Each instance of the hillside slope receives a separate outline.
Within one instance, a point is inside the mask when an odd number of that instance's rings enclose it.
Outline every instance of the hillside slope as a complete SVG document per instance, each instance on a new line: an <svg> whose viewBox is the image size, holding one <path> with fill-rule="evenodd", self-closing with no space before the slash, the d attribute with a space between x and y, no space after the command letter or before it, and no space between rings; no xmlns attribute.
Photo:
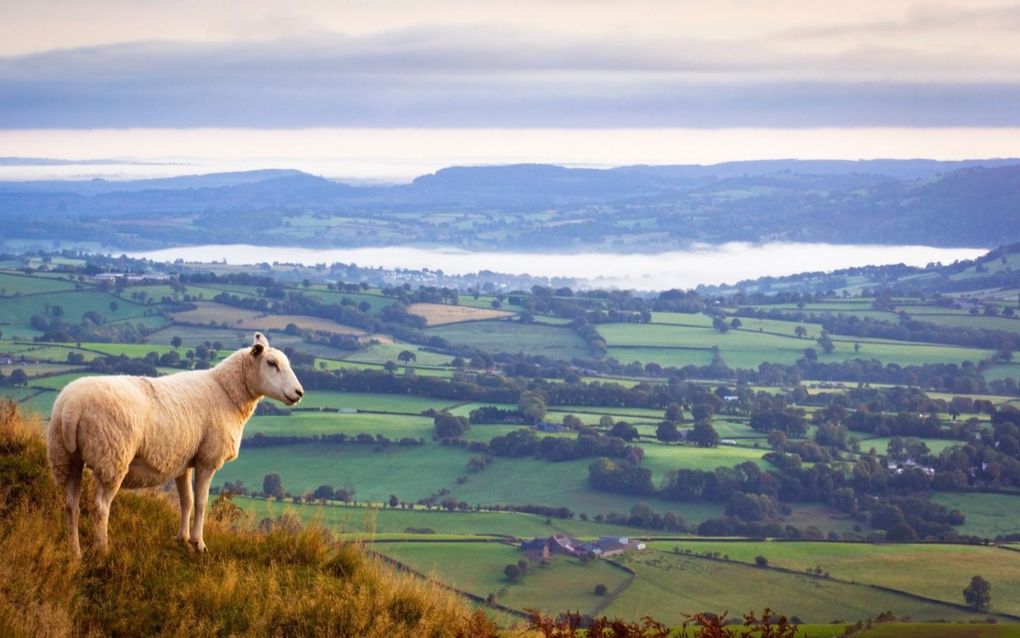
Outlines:
<svg viewBox="0 0 1020 638"><path fill-rule="evenodd" d="M974 247L1020 241L1014 220L1020 200L1020 165L1017 160L977 160L969 162L883 161L867 162L764 161L702 166L633 166L610 169L571 168L536 164L448 167L401 185L353 186L288 169L120 182L0 182L0 222L9 225L7 239L86 241L132 249L207 243L243 243L321 247L421 244L492 250L561 250L599 249L626 252L669 250L695 242L767 241L898 244ZM247 224L236 224L238 213L244 213Z"/></svg>
<svg viewBox="0 0 1020 638"><path fill-rule="evenodd" d="M219 501L206 525L209 553L201 557L174 542L176 510L165 498L153 493L122 493L115 502L111 518L112 553L106 558L88 554L77 564L66 549L61 497L48 474L39 424L25 421L11 402L0 405L0 636L126 635L455 636L493 636L493 627L481 612L472 613L459 599L434 585L390 571L366 555L359 546L334 542L322 528L301 528L281 522L257 533L228 501Z"/></svg>

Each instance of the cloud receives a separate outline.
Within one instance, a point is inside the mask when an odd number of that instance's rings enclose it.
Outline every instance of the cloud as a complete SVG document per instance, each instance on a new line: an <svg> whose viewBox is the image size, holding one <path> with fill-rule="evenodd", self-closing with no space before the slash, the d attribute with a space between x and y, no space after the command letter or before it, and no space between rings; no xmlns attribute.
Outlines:
<svg viewBox="0 0 1020 638"><path fill-rule="evenodd" d="M1020 25L1020 5L1012 4L980 7L947 5L930 3L912 6L900 18L801 27L785 31L783 36L803 38L825 38L851 36L915 36L934 31L949 31L973 36L983 34L987 36L1005 34L1011 39Z"/></svg>
<svg viewBox="0 0 1020 638"><path fill-rule="evenodd" d="M1020 85L1011 81L1010 61L977 54L966 59L950 53L930 53L890 46L857 46L821 55L793 54L767 39L738 42L714 39L617 37L611 40L482 26L477 28L423 27L355 37L317 32L300 38L217 43L151 41L77 48L0 59L0 128L189 127L611 127L1009 126L1020 125Z"/></svg>

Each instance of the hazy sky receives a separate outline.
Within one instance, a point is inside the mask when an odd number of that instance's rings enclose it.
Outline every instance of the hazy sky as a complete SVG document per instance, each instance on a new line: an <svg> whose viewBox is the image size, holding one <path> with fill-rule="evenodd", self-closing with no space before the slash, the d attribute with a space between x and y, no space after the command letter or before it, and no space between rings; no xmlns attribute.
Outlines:
<svg viewBox="0 0 1020 638"><path fill-rule="evenodd" d="M685 161L726 151L734 158L839 155L843 157L907 156L972 157L975 152L1020 155L1020 3L962 0L941 3L861 0L849 3L785 0L641 1L590 0L534 1L371 0L307 2L188 0L161 2L151 0L0 0L0 155L31 155L55 139L53 131L103 129L84 154L144 157L174 154L173 129L313 129L407 132L401 153L440 156L500 156L485 144L494 129L535 147L540 161L543 138L552 130L614 130L621 158L657 138L677 143L697 137L697 144L669 154L653 144L651 161ZM774 132L747 138L745 146L712 142L709 134L678 136L675 131L719 132L721 141L734 129ZM549 143L550 154L583 164L586 153ZM131 146L127 128L148 130L149 147ZM371 135L362 147L334 150L350 158L374 153ZM777 131L795 130L790 143L774 149ZM613 163L611 147L590 163ZM216 155L211 146L190 156ZM67 136L69 150L83 139ZM381 132L378 145L393 145ZM463 132L430 135L427 130Z"/></svg>

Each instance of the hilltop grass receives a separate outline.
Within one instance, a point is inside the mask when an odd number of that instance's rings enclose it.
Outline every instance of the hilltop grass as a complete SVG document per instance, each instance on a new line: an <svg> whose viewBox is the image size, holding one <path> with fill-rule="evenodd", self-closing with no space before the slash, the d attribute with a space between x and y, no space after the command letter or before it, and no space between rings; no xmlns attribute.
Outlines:
<svg viewBox="0 0 1020 638"><path fill-rule="evenodd" d="M38 423L25 422L11 403L0 405L0 556L0 636L127 635L458 636L495 635L494 627L483 615L473 614L459 598L431 583L394 572L367 556L360 545L336 542L323 528L312 526L302 529L284 522L263 533L252 530L227 502L219 502L205 529L210 552L200 557L174 541L177 513L167 499L155 493L123 493L116 499L111 516L112 552L106 557L95 555L87 545L84 560L74 561L67 550L61 495L49 476ZM89 502L90 482L87 475L83 502ZM86 523L83 539L90 538Z"/></svg>

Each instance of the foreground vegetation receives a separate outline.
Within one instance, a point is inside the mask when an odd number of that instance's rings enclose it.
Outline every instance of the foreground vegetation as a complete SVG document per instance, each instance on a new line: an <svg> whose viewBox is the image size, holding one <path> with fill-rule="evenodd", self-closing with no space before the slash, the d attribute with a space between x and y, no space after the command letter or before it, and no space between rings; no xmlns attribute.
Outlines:
<svg viewBox="0 0 1020 638"><path fill-rule="evenodd" d="M201 557L173 542L176 514L166 498L158 494L123 494L115 503L110 527L115 547L108 557L87 554L81 563L75 562L63 544L62 498L49 476L38 424L24 422L10 404L0 406L0 604L0 633L7 635L254 635L471 636L491 634L493 629L484 616L475 616L461 600L428 582L395 573L373 561L358 545L336 542L322 528L279 525L255 532L227 501L216 503L213 520L207 521L209 554Z"/></svg>

